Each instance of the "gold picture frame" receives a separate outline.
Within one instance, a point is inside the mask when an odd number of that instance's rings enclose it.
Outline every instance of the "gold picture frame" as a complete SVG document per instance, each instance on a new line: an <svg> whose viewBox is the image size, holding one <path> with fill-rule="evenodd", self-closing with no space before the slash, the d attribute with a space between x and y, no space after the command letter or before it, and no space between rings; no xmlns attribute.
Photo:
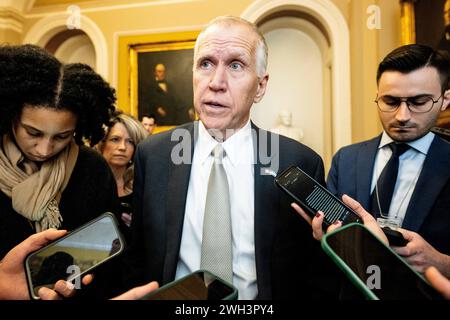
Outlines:
<svg viewBox="0 0 450 320"><path fill-rule="evenodd" d="M403 45L412 44L416 42L415 24L415 13L414 0L400 0L401 6L401 44Z"/></svg>
<svg viewBox="0 0 450 320"><path fill-rule="evenodd" d="M438 3L433 3L431 4L437 7L440 5L438 17L443 15L442 19L445 20L444 27L445 30L441 30L442 37L440 41L424 41L417 33L422 30L416 30L416 17L418 22L420 22L418 15L420 15L421 11L415 12L420 9L420 3L416 0L400 0L401 8L401 44L404 45L416 43L418 41L425 42L430 42L428 44L438 49L443 49L449 51L450 43L449 44L450 38L449 26L450 20L450 0L443 0ZM445 109L447 110L442 111L436 123L438 127L450 129L450 108ZM430 5L431 3L426 3L425 4ZM440 31L440 28L436 29ZM446 39L446 43L443 39ZM428 11L430 11L429 7Z"/></svg>
<svg viewBox="0 0 450 320"><path fill-rule="evenodd" d="M178 115L177 119L181 120L173 123L162 122L157 128L157 132L164 131L189 120L193 109L192 102L186 100L192 100L192 58L195 41L200 31L187 31L185 32L160 33L141 35L129 35L119 37L118 42L119 47L118 54L118 84L117 88L118 106L121 110L138 118L144 107L144 99L149 93L143 89L143 79L147 80L154 77L153 69L157 63L164 63L169 71L166 72L168 78L172 77L181 89L177 93L177 101L183 101L182 107L175 112L182 111L182 117ZM146 65L145 71L140 70L138 66ZM177 70L181 64L183 70ZM151 64L151 68L147 67ZM188 98L184 98L183 94Z"/></svg>

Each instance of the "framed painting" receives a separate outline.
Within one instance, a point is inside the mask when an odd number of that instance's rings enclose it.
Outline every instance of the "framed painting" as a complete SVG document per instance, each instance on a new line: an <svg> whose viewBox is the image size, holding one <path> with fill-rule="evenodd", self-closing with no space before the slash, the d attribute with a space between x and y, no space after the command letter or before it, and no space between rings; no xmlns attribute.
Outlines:
<svg viewBox="0 0 450 320"><path fill-rule="evenodd" d="M195 114L193 103L192 74L193 54L195 42L198 32L182 32L176 33L156 34L131 38L119 39L119 59L127 59L126 67L119 64L119 83L118 88L119 108L141 120L143 115L154 115L158 124L157 132L166 130L178 125L194 120Z"/></svg>
<svg viewBox="0 0 450 320"><path fill-rule="evenodd" d="M401 6L402 40L402 44L418 43L428 45L435 48L448 50L450 47L450 34L446 35L450 28L450 0L400 0Z"/></svg>
<svg viewBox="0 0 450 320"><path fill-rule="evenodd" d="M418 43L427 45L440 50L446 50L450 53L450 0L401 0L401 14L402 32L401 36L402 40L402 44ZM436 126L450 129L450 107L442 112L437 121Z"/></svg>

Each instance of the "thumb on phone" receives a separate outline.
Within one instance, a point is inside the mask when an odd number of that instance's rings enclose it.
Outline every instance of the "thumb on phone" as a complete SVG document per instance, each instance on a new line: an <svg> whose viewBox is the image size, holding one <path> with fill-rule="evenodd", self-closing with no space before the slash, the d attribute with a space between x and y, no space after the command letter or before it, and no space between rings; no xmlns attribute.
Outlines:
<svg viewBox="0 0 450 320"><path fill-rule="evenodd" d="M363 221L364 226L367 228L385 243L389 244L387 237L379 226L375 218L362 207L360 203L349 196L345 194L342 197L342 201L355 212L360 216Z"/></svg>

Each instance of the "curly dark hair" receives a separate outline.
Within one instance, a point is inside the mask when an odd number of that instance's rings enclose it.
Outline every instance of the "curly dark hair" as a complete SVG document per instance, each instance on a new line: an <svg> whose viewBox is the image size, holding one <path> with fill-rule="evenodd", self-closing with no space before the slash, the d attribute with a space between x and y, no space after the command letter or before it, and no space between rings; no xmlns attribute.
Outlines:
<svg viewBox="0 0 450 320"><path fill-rule="evenodd" d="M75 140L79 145L88 140L92 147L105 136L103 126L107 124L112 113L115 109L115 90L99 75L90 66L80 63L64 65L42 48L32 45L21 45L19 46L0 46L0 134L11 133L14 120L20 118L23 106L32 106L50 108L70 111L77 116L77 123L75 131Z"/></svg>

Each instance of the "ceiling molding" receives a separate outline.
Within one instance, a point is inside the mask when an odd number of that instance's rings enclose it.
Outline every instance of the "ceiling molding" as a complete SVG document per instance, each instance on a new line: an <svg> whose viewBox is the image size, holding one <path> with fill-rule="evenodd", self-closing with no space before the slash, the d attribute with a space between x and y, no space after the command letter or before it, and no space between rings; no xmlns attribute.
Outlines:
<svg viewBox="0 0 450 320"><path fill-rule="evenodd" d="M21 34L23 31L23 27L24 17L18 9L13 7L0 7L0 29L7 30L12 30L16 32Z"/></svg>
<svg viewBox="0 0 450 320"><path fill-rule="evenodd" d="M29 13L27 12L31 11L35 4L36 0L27 0L25 5L23 9L25 13Z"/></svg>
<svg viewBox="0 0 450 320"><path fill-rule="evenodd" d="M120 10L156 6L171 5L180 3L197 2L205 0L160 0L137 2L131 3L123 1L100 1L94 0L92 1L88 1L76 3L76 7L77 5L83 13L92 12L98 12L116 10ZM72 1L68 3L64 0L61 1L65 3L56 5L35 7L26 14L26 18L41 18L53 14L59 14L66 13L69 5L75 5Z"/></svg>
<svg viewBox="0 0 450 320"><path fill-rule="evenodd" d="M0 7L5 8L13 8L19 12L22 13L26 12L27 9L34 4L35 0L0 0Z"/></svg>
<svg viewBox="0 0 450 320"><path fill-rule="evenodd" d="M39 45L45 47L50 39L60 32L67 29L67 14L61 14L59 15L49 15L42 19L36 22L24 36L23 43L30 43ZM80 30L84 31L91 40L94 46L96 54L96 71L106 79L108 79L108 53L106 40L100 28L96 25L94 21L84 15L81 15L80 19Z"/></svg>

